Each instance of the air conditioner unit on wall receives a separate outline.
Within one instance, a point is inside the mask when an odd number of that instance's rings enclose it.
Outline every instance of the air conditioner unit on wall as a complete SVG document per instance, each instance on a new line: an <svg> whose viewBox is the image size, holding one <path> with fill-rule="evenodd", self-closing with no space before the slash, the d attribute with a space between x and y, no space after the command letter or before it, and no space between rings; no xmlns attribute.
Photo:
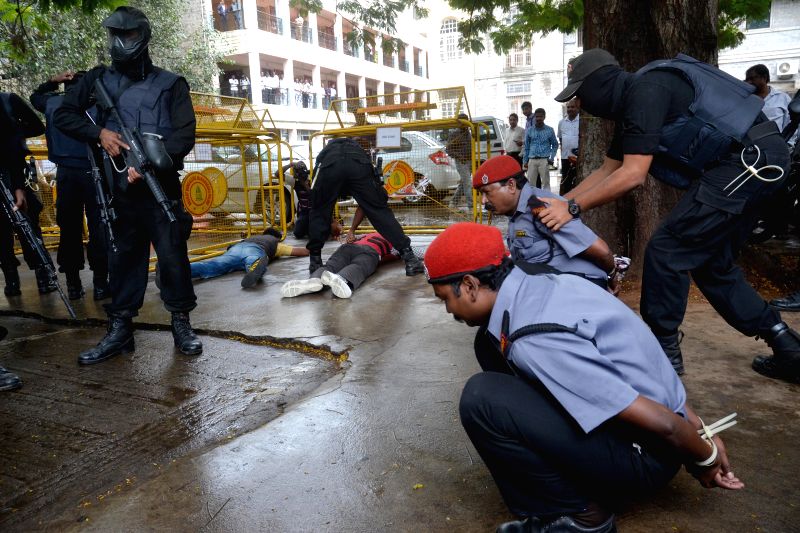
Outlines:
<svg viewBox="0 0 800 533"><path fill-rule="evenodd" d="M776 67L776 74L778 78L783 79L787 79L791 78L797 74L800 67L800 59L789 59L778 61Z"/></svg>

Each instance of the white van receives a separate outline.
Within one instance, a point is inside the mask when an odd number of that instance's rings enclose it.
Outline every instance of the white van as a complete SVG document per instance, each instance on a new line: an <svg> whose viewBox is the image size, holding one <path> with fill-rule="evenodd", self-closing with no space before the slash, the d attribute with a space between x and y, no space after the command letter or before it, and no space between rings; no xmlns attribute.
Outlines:
<svg viewBox="0 0 800 533"><path fill-rule="evenodd" d="M482 156L485 152L484 144L487 139L487 132L490 145L490 152L492 156L504 154L504 149L505 137L508 126L503 120L497 117L490 116L472 117L472 123L482 123L486 125L488 129L479 128Z"/></svg>

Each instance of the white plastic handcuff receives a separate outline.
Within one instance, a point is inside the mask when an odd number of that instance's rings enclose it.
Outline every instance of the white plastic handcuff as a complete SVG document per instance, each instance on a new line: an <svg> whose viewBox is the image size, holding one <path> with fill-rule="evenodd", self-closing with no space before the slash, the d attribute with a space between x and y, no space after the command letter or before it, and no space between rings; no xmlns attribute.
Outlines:
<svg viewBox="0 0 800 533"><path fill-rule="evenodd" d="M730 191L727 196L731 196L733 194L753 176L766 183L776 182L784 177L784 169L776 165L766 165L759 168L754 168L760 159L761 153L760 149L757 145L753 145L756 151L757 158L752 165L748 165L745 160L745 153L748 148L743 148L740 157L742 163L746 170L733 179L722 191L726 190L738 182L735 188ZM780 174L775 178L765 178L758 173L765 170L777 170Z"/></svg>
<svg viewBox="0 0 800 533"><path fill-rule="evenodd" d="M735 412L707 426L700 418L702 428L696 431L712 448L712 453L706 460L695 462L696 466L705 467L713 465L718 457L718 449L712 438L720 432L737 424L736 418L737 414Z"/></svg>

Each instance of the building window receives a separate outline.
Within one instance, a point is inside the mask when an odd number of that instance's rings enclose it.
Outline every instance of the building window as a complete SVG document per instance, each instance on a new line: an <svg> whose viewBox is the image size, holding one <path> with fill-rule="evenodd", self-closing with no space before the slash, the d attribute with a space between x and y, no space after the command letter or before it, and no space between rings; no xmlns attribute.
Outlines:
<svg viewBox="0 0 800 533"><path fill-rule="evenodd" d="M506 84L506 91L508 96L519 95L523 94L527 95L531 95L531 82L527 81L523 82L512 82Z"/></svg>
<svg viewBox="0 0 800 533"><path fill-rule="evenodd" d="M443 100L440 102L442 113L442 117L455 117L457 109L456 110L457 100Z"/></svg>
<svg viewBox="0 0 800 533"><path fill-rule="evenodd" d="M531 47L529 46L517 46L511 51L507 57L506 64L507 68L527 67L531 66Z"/></svg>
<svg viewBox="0 0 800 533"><path fill-rule="evenodd" d="M526 95L510 96L510 94L507 98L508 108L508 113L517 113L521 118L524 124L525 117L521 115L521 104L526 101L532 101L531 94L524 94Z"/></svg>
<svg viewBox="0 0 800 533"><path fill-rule="evenodd" d="M764 29L770 27L771 6L770 7L763 18L751 19L746 19L746 30Z"/></svg>
<svg viewBox="0 0 800 533"><path fill-rule="evenodd" d="M462 52L458 47L458 34L459 36L456 19L450 18L444 20L440 28L440 60L444 62L462 58Z"/></svg>
<svg viewBox="0 0 800 533"><path fill-rule="evenodd" d="M297 132L297 136L298 140L303 141L308 141L311 137L311 135L316 132L313 130L308 130L298 129Z"/></svg>

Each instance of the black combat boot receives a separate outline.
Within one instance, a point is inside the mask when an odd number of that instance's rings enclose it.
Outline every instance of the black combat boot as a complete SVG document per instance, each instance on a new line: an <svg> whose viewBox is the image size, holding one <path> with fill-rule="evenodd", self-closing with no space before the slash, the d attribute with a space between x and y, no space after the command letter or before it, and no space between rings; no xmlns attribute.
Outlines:
<svg viewBox="0 0 800 533"><path fill-rule="evenodd" d="M800 311L800 291L787 295L786 297L774 299L769 302L770 305L782 311L787 311L796 312Z"/></svg>
<svg viewBox="0 0 800 533"><path fill-rule="evenodd" d="M94 300L102 300L110 297L111 295L107 274L101 273L93 273L93 296Z"/></svg>
<svg viewBox="0 0 800 533"><path fill-rule="evenodd" d="M18 389L22 386L22 382L20 378L15 374L11 372L0 366L0 391L9 391Z"/></svg>
<svg viewBox="0 0 800 533"><path fill-rule="evenodd" d="M198 355L202 353L202 342L192 329L190 322L188 313L176 312L172 312L172 331L175 345L184 355Z"/></svg>
<svg viewBox="0 0 800 533"><path fill-rule="evenodd" d="M658 341L675 371L679 376L684 374L685 372L680 345L683 338L683 332L680 331L672 335L664 336L656 336Z"/></svg>
<svg viewBox="0 0 800 533"><path fill-rule="evenodd" d="M309 271L311 275L317 270L323 267L323 265L320 253L314 253L312 252L309 257L310 258Z"/></svg>
<svg viewBox="0 0 800 533"><path fill-rule="evenodd" d="M67 295L70 300L75 300L79 299L83 297L85 293L82 284L78 271L75 271L66 273L67 289Z"/></svg>
<svg viewBox="0 0 800 533"><path fill-rule="evenodd" d="M414 253L410 246L400 250L400 257L405 261L405 271L407 276L412 276L426 272L422 262Z"/></svg>
<svg viewBox="0 0 800 533"><path fill-rule="evenodd" d="M40 294L46 294L57 290L56 281L49 277L46 269L42 267L35 269L35 273L37 284L38 290Z"/></svg>
<svg viewBox="0 0 800 533"><path fill-rule="evenodd" d="M762 336L773 351L773 356L757 356L752 363L752 368L757 372L765 376L794 383L800 383L800 334L792 329L783 321L774 326Z"/></svg>
<svg viewBox="0 0 800 533"><path fill-rule="evenodd" d="M94 348L83 352L79 355L78 360L79 364L84 365L89 365L99 363L121 353L129 353L134 351L135 348L134 341L132 318L114 317L110 317L106 335L101 340Z"/></svg>
<svg viewBox="0 0 800 533"><path fill-rule="evenodd" d="M11 267L4 267L3 271L5 279L5 283L4 294L7 296L17 296L21 294L20 285L20 280L17 268L18 267L15 266Z"/></svg>

